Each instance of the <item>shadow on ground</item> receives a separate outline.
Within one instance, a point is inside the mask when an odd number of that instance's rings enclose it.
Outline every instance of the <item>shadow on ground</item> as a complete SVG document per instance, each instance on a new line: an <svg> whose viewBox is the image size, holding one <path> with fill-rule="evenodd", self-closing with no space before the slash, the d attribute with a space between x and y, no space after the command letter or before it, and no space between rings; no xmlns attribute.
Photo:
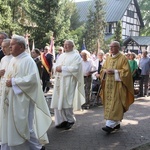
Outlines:
<svg viewBox="0 0 150 150"><path fill-rule="evenodd" d="M147 144L144 144L130 150L150 150L150 143L145 143Z"/></svg>

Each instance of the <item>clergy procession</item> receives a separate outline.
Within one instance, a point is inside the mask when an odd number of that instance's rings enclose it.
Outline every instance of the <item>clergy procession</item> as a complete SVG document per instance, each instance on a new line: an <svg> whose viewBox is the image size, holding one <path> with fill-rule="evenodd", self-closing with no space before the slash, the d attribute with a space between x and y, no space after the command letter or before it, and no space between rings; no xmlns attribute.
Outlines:
<svg viewBox="0 0 150 150"><path fill-rule="evenodd" d="M121 50L119 41L112 41L109 46L109 52L105 53L101 49L91 52L85 49L77 51L73 40L64 40L63 46L59 44L58 53L52 53L49 46L46 45L43 49L35 48L30 51L27 50L27 42L24 36L18 35L13 35L10 39L7 34L3 32L0 32L0 140L1 150L45 150L47 144L52 141L48 138L55 135L48 135L48 131L52 126L53 121L56 130L67 131L73 130L75 125L78 120L75 115L75 111L89 111L95 108L95 107L99 109L103 108L104 112L103 116L105 120L105 125L101 128L104 133L109 134L116 132L122 128L121 123L124 117L125 112L127 112L136 98L143 97L149 97L149 85L150 59L146 50L138 54L131 52L125 53ZM48 104L45 95L51 92L50 106ZM53 113L49 111L53 109Z"/></svg>

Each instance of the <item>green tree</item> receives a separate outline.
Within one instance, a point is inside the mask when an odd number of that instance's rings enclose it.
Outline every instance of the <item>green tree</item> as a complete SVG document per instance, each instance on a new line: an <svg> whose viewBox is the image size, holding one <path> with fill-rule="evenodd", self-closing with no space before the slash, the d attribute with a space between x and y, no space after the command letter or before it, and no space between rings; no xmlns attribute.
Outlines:
<svg viewBox="0 0 150 150"><path fill-rule="evenodd" d="M114 33L114 37L113 38L114 40L119 42L122 47L123 40L122 42L122 23L123 22L119 21L117 23L116 29Z"/></svg>
<svg viewBox="0 0 150 150"><path fill-rule="evenodd" d="M10 7L7 6L4 1L0 1L0 28L3 29L7 29L10 25L10 21L9 21L11 13L10 15Z"/></svg>
<svg viewBox="0 0 150 150"><path fill-rule="evenodd" d="M32 38L36 39L35 40L35 44L40 47L42 47L46 44L44 43L49 43L50 37L53 36L54 36L55 42L57 45L62 45L63 41L69 37L71 36L70 31L70 21L72 13L72 2L68 0L50 0L52 1L46 0L41 0L43 1L37 0L28 0L28 6L26 9L26 10L32 21L33 22L35 23L35 26L31 28L29 28Z"/></svg>
<svg viewBox="0 0 150 150"><path fill-rule="evenodd" d="M87 49L87 50L92 51L98 50L97 49L97 43L98 39L100 42L100 46L103 47L104 43L104 33L106 25L105 18L104 20L105 16L105 13L103 9L104 5L103 1L101 0L95 0L95 3L94 10L92 10L92 6L89 10L89 13L88 18L85 29L86 29L85 34L85 41Z"/></svg>
<svg viewBox="0 0 150 150"><path fill-rule="evenodd" d="M71 21L70 19L71 23L70 26L70 30L75 30L80 27L80 26L84 23L80 22L80 17L75 3L72 4L73 8L72 6L73 11L71 17Z"/></svg>
<svg viewBox="0 0 150 150"><path fill-rule="evenodd" d="M80 21L80 17L75 3L73 3L72 6L73 6L72 9L73 12L72 13L70 21L70 33L73 38L73 39L75 43L76 49L78 49L80 51L82 46L83 40L83 36L85 28L85 26L84 22L82 22Z"/></svg>
<svg viewBox="0 0 150 150"><path fill-rule="evenodd" d="M149 7L150 5L150 1L148 0L138 0L139 4L143 19L145 25L144 29L141 30L141 34L144 36L150 36L150 11Z"/></svg>
<svg viewBox="0 0 150 150"><path fill-rule="evenodd" d="M9 33L10 35L15 34L13 33L18 34L25 35L26 33L30 34L30 40L34 39L36 47L42 48L43 47L44 47L46 43L47 45L50 43L50 39L53 35L55 40L55 45L62 46L65 39L70 39L74 40L77 47L78 48L79 48L79 44L78 44L82 39L83 32L84 28L79 21L79 15L75 6L75 5L76 4L69 0L50 0L52 1L46 0L23 0L25 1L19 0L0 0L0 29L5 31Z"/></svg>
<svg viewBox="0 0 150 150"><path fill-rule="evenodd" d="M2 30L8 33L10 32L8 31L10 31L12 27L11 16L11 10L7 3L8 2L4 0L2 1L0 0L0 30Z"/></svg>
<svg viewBox="0 0 150 150"><path fill-rule="evenodd" d="M11 23L11 27L9 31L10 35L15 34L19 34L23 35L24 34L24 30L23 26L24 22L22 23L21 24L22 13L23 15L23 10L27 1L27 0L24 1L20 0L7 0L7 6L9 6L11 10L11 17L10 21Z"/></svg>

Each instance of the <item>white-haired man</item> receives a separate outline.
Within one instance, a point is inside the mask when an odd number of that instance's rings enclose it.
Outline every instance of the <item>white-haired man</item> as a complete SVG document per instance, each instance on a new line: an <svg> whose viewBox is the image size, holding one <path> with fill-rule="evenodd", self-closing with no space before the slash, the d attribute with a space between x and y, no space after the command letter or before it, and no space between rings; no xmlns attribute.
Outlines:
<svg viewBox="0 0 150 150"><path fill-rule="evenodd" d="M1 97L3 85L5 84L4 75L7 69L9 64L12 57L12 55L10 53L10 47L9 49L10 43L10 39L4 39L1 46L2 48L2 50L5 56L1 59L0 66L0 97Z"/></svg>
<svg viewBox="0 0 150 150"><path fill-rule="evenodd" d="M102 129L108 133L120 128L120 122L123 118L124 113L128 110L129 106L134 102L134 91L132 77L128 61L126 57L122 54L119 52L120 46L119 42L115 41L113 41L110 45L111 56L108 56L102 68L101 72L102 86L101 95L102 101L104 105L104 116L106 120L106 126L102 128Z"/></svg>
<svg viewBox="0 0 150 150"><path fill-rule="evenodd" d="M6 84L3 89L2 94L2 106L0 111L2 115L0 122L1 126L0 130L1 130L0 138L2 143L2 149L5 150L21 150L19 149L26 150L39 150L42 148L42 144L48 143L48 139L46 133L51 123L51 118L48 107L44 98L39 77L38 70L34 61L29 54L25 52L26 44L24 37L17 35L13 35L10 44L10 52L13 56L7 69L4 75L6 79Z"/></svg>
<svg viewBox="0 0 150 150"><path fill-rule="evenodd" d="M84 89L84 83L82 69L82 60L79 54L74 49L74 42L70 40L66 40L64 43L64 47L65 53L61 54L58 59L55 66L54 70L55 74L55 82L54 87L52 100L51 104L51 108L54 108L55 118L55 122L56 128L61 128L70 129L76 121L75 117L73 113L73 109L77 110L81 109L81 105L85 102L84 94L85 96Z"/></svg>
<svg viewBox="0 0 150 150"><path fill-rule="evenodd" d="M1 46L3 53L5 56L3 57L2 58L0 62L0 104L1 104L1 101L2 91L5 84L5 80L4 75L7 69L11 59L12 59L12 55L10 53L10 47L9 49L10 43L10 39L4 39L1 45ZM1 124L0 123L0 127L1 129ZM0 116L1 118L1 114L0 112ZM3 105L0 105L1 107ZM0 131L1 133L1 130Z"/></svg>
<svg viewBox="0 0 150 150"><path fill-rule="evenodd" d="M90 53L86 50L84 50L81 52L82 62L82 70L83 68L82 72L83 70L84 82L85 96L86 100L85 98L86 103L83 105L83 108L89 108L90 106L91 94L92 90L91 92L92 88L92 74L95 70L96 72L96 66L95 68L93 60L90 58Z"/></svg>
<svg viewBox="0 0 150 150"><path fill-rule="evenodd" d="M0 32L0 62L1 60L4 56L4 54L2 50L2 43L4 39L8 38L8 35L4 32Z"/></svg>
<svg viewBox="0 0 150 150"><path fill-rule="evenodd" d="M147 55L148 53L146 50L142 52L142 56L144 56L140 59L139 64L140 69L141 67L141 72L140 87L140 93L141 94L137 95L141 97L147 95L145 96L149 96L148 91L149 78L150 68L150 59ZM144 85L144 89L143 91L143 87Z"/></svg>

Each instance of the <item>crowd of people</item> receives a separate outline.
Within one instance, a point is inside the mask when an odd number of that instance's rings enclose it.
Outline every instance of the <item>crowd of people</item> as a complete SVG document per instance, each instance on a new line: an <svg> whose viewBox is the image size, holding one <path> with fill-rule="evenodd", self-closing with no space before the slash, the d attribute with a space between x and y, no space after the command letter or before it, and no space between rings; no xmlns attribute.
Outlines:
<svg viewBox="0 0 150 150"><path fill-rule="evenodd" d="M106 120L106 126L101 129L110 134L114 130L120 129L120 123L123 118L125 112L128 111L129 107L134 101L134 84L137 79L136 74L139 67L141 70L140 77L138 78L140 87L138 96L148 96L148 88L150 68L150 59L147 55L147 51L143 51L142 54L137 55L134 53L123 54L120 50L120 43L116 41L111 42L109 54L101 50L91 53L86 50L82 50L80 54L75 48L74 42L71 40L65 40L63 47L59 47L55 62L55 64L53 55L49 51L49 47L45 45L43 53L37 48L33 49L30 54L26 52L27 45L24 37L19 35L13 35L10 40L5 32L0 32L0 134L1 150L16 150L20 149L25 150L44 150L44 145L49 142L48 140L47 133L52 121L49 109L43 94L48 92L50 88L50 80L53 75L55 79L51 103L51 108L54 109L55 125L56 128L60 128L68 130L75 124L76 120L74 113L74 110L78 110L91 106L91 97L92 91L96 91L101 100L96 102L102 104L104 108L104 117Z"/></svg>

